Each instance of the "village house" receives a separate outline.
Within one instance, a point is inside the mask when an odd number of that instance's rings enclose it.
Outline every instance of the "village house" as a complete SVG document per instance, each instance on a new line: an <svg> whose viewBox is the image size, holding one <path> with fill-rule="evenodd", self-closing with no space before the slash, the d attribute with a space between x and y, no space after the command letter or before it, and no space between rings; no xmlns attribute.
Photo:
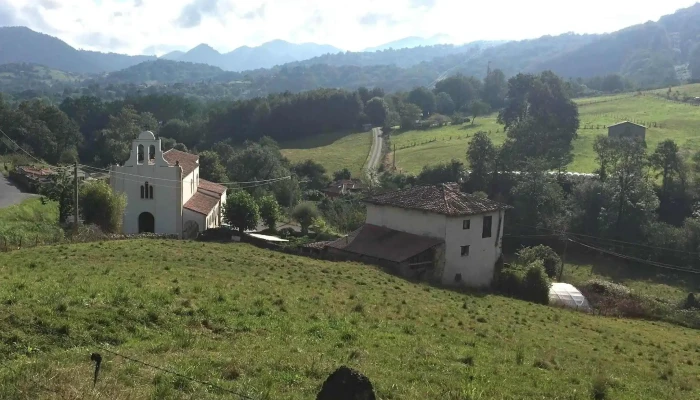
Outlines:
<svg viewBox="0 0 700 400"><path fill-rule="evenodd" d="M336 181L332 182L324 189L322 191L326 196L332 199L351 194L359 193L365 189L365 186L360 179L343 179Z"/></svg>
<svg viewBox="0 0 700 400"><path fill-rule="evenodd" d="M630 138L639 139L643 141L645 140L646 128L645 126L637 124L627 121L622 122L608 126L608 136L611 138Z"/></svg>
<svg viewBox="0 0 700 400"><path fill-rule="evenodd" d="M163 152L160 139L156 139L152 131L141 132L137 139L133 141L130 157L123 165L112 166L110 172L110 185L115 191L126 194L127 200L123 223L123 232L127 234L142 233L175 234L183 238L193 237L206 229L218 227L222 224L222 210L226 200L226 187L200 178L199 173L199 156L173 149Z"/></svg>
<svg viewBox="0 0 700 400"><path fill-rule="evenodd" d="M457 183L414 187L373 196L363 200L367 206L366 224L346 237L338 239L325 245L325 252L333 257L353 259L378 264L402 276L436 281L446 285L460 285L478 287L490 285L494 275L495 266L501 256L501 247L505 214L509 206L487 199L461 192Z"/></svg>

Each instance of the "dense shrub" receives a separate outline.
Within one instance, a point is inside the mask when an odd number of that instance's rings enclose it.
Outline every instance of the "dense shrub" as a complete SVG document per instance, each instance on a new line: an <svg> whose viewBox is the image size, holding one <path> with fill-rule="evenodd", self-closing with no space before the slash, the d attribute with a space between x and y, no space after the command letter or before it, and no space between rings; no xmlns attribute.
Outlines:
<svg viewBox="0 0 700 400"><path fill-rule="evenodd" d="M561 264L561 260L557 253L550 247L542 245L531 247L526 247L517 252L518 258L518 263L522 265L528 265L538 260L541 260L547 275L551 278L553 278L557 276L559 272Z"/></svg>
<svg viewBox="0 0 700 400"><path fill-rule="evenodd" d="M104 233L119 233L121 230L124 212L126 205L126 195L113 192L112 188L106 183L102 181L91 181L83 184L80 191L80 208L81 215L86 224L96 224Z"/></svg>
<svg viewBox="0 0 700 400"><path fill-rule="evenodd" d="M536 261L526 266L519 265L513 266L506 266L497 273L494 282L494 289L500 293L512 297L540 304L549 304L549 290L551 283L547 276L541 261Z"/></svg>
<svg viewBox="0 0 700 400"><path fill-rule="evenodd" d="M549 304L549 290L551 283L543 266L540 260L530 263L522 283L522 298L529 301L540 304Z"/></svg>

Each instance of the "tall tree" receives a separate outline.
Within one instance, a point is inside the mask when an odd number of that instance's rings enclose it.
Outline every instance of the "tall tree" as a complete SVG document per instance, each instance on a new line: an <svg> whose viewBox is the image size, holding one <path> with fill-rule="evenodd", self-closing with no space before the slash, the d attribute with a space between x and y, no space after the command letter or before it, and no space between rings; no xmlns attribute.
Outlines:
<svg viewBox="0 0 700 400"><path fill-rule="evenodd" d="M199 154L200 175L203 179L215 182L228 182L228 177L225 168L221 162L219 155L215 152L211 151L204 151Z"/></svg>
<svg viewBox="0 0 700 400"><path fill-rule="evenodd" d="M74 184L74 180L67 169L58 173L51 175L49 182L41 186L40 194L51 200L58 202L58 223L61 224L65 223L67 219L74 211L75 188Z"/></svg>
<svg viewBox="0 0 700 400"><path fill-rule="evenodd" d="M276 231L276 226L281 214L281 210L279 205L276 199L272 196L263 196L259 201L259 208L261 220L265 223L265 226L272 231Z"/></svg>
<svg viewBox="0 0 700 400"><path fill-rule="evenodd" d="M684 180L683 171L683 162L679 153L679 149L676 143L671 138L659 143L649 159L652 168L657 171L657 178L662 177L662 196L666 197L675 177Z"/></svg>
<svg viewBox="0 0 700 400"><path fill-rule="evenodd" d="M698 43L692 51L689 58L690 60L689 67L691 75L691 79L695 82L700 82L700 45Z"/></svg>
<svg viewBox="0 0 700 400"><path fill-rule="evenodd" d="M609 236L620 238L641 240L645 229L653 219L655 210L659 207L659 202L653 190L653 186L648 177L646 153L644 143L638 140L630 139L620 139L612 141L616 153L609 177L603 185L603 194L604 204L601 218Z"/></svg>
<svg viewBox="0 0 700 400"><path fill-rule="evenodd" d="M155 118L149 113L140 114L132 106L125 106L115 115L109 117L109 122L106 128L99 133L96 144L100 152L96 158L95 163L102 164L122 163L127 160L129 156L131 143L142 131L149 130L156 133L159 125Z"/></svg>
<svg viewBox="0 0 700 400"><path fill-rule="evenodd" d="M424 117L426 117L430 114L434 112L436 108L436 100L435 95L431 91L424 87L417 87L409 92L407 99L408 102L414 104L420 108L422 112Z"/></svg>
<svg viewBox="0 0 700 400"><path fill-rule="evenodd" d="M455 106L454 102L449 94L445 92L441 92L436 95L436 109L438 113L445 115L449 115L453 114L455 110Z"/></svg>
<svg viewBox="0 0 700 400"><path fill-rule="evenodd" d="M383 99L379 97L374 97L367 102L365 106L365 113L368 117L372 125L381 127L384 126L388 116L389 110L387 105Z"/></svg>
<svg viewBox="0 0 700 400"><path fill-rule="evenodd" d="M530 160L525 166L523 173L518 176L518 181L511 193L514 200L515 218L522 226L534 227L553 230L561 230L566 222L564 216L565 204L564 193L561 187L545 170L546 162L541 160Z"/></svg>
<svg viewBox="0 0 700 400"><path fill-rule="evenodd" d="M318 190L325 188L330 182L330 180L326 174L326 170L323 165L310 159L293 165L291 170L299 177L308 180L306 187L309 189Z"/></svg>
<svg viewBox="0 0 700 400"><path fill-rule="evenodd" d="M493 171L496 154L496 149L493 143L484 131L479 131L474 136L469 144L467 151L467 159L470 165L469 180L469 187L470 191L488 191L488 177Z"/></svg>
<svg viewBox="0 0 700 400"><path fill-rule="evenodd" d="M480 82L472 77L466 77L460 73L440 81L435 84L435 93L445 92L451 96L457 110L461 110L465 106L469 104L473 100L478 98L480 89Z"/></svg>
<svg viewBox="0 0 700 400"><path fill-rule="evenodd" d="M508 87L505 75L500 69L489 70L485 78L482 93L483 100L493 109L498 109L503 106L507 93Z"/></svg>
<svg viewBox="0 0 700 400"><path fill-rule="evenodd" d="M490 105L480 100L474 100L469 104L468 108L469 112L472 117L472 125L474 124L476 117L488 114L490 110Z"/></svg>
<svg viewBox="0 0 700 400"><path fill-rule="evenodd" d="M308 230L315 218L319 217L320 213L318 209L314 203L308 202L304 202L296 206L292 212L292 218L300 224L302 234L304 235L308 234Z"/></svg>
<svg viewBox="0 0 700 400"><path fill-rule="evenodd" d="M572 141L576 138L579 125L578 109L576 104L568 98L564 85L560 78L550 71L546 71L539 75L519 74L509 80L508 98L504 109L499 113L498 121L505 126L507 133L507 139L513 147L514 151L524 160L531 159L542 159L546 168L563 169L571 161Z"/></svg>
<svg viewBox="0 0 700 400"><path fill-rule="evenodd" d="M430 166L424 166L417 178L418 182L422 184L429 184L431 185L450 182L457 182L462 178L464 171L464 166L461 161L454 159L449 162Z"/></svg>

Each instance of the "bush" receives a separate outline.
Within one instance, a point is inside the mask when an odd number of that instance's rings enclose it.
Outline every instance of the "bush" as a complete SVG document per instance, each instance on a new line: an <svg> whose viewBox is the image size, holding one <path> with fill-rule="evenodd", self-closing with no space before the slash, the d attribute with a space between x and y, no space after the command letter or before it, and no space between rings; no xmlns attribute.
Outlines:
<svg viewBox="0 0 700 400"><path fill-rule="evenodd" d="M504 268L497 276L494 282L495 290L509 297L520 298L521 294L523 279L523 273L519 270L511 267L509 268Z"/></svg>
<svg viewBox="0 0 700 400"><path fill-rule="evenodd" d="M518 257L518 263L522 265L528 265L538 260L541 260L548 277L555 278L559 272L561 264L561 260L557 253L550 247L542 245L531 247L527 247L522 249L517 253Z"/></svg>
<svg viewBox="0 0 700 400"><path fill-rule="evenodd" d="M551 283L545 272L541 261L536 261L526 266L507 266L497 273L494 283L494 289L504 295L540 304L549 304L549 290Z"/></svg>
<svg viewBox="0 0 700 400"><path fill-rule="evenodd" d="M549 303L549 291L551 283L541 262L537 261L530 264L523 280L522 285L522 293L523 299L536 303L545 305Z"/></svg>
<svg viewBox="0 0 700 400"><path fill-rule="evenodd" d="M86 224L96 224L104 233L119 233L121 230L124 212L126 205L126 199L125 195L114 192L108 184L102 181L91 181L83 184L80 191L80 196L79 203L81 215Z"/></svg>
<svg viewBox="0 0 700 400"><path fill-rule="evenodd" d="M292 218L300 224L302 233L304 235L308 234L308 229L312 224L314 219L320 216L320 212L314 203L308 202L303 202L296 206L292 212Z"/></svg>
<svg viewBox="0 0 700 400"><path fill-rule="evenodd" d="M281 214L281 210L279 204L273 196L267 195L269 196L263 196L259 201L259 211L260 217L265 224L272 232L276 232L276 226Z"/></svg>

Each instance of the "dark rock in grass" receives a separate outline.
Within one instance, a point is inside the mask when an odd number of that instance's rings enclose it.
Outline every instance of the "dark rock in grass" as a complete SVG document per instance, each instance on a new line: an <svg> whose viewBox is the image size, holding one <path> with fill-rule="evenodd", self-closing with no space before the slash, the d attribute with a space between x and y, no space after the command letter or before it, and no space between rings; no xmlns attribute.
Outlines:
<svg viewBox="0 0 700 400"><path fill-rule="evenodd" d="M315 400L376 400L372 385L369 379L359 372L345 366L341 366L327 378Z"/></svg>

